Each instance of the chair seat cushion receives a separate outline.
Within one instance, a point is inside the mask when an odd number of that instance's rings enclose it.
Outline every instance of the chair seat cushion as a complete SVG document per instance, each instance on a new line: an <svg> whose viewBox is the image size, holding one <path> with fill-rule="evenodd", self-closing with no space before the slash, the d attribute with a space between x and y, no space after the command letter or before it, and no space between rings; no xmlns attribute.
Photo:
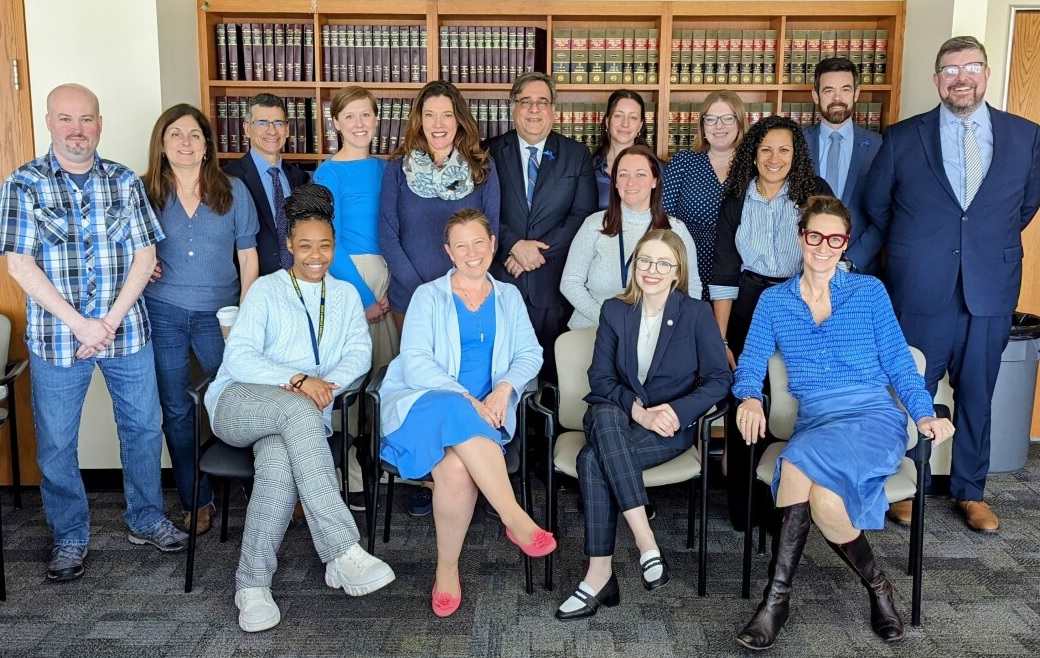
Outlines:
<svg viewBox="0 0 1040 658"><path fill-rule="evenodd" d="M202 472L214 476L226 478L245 479L252 478L254 474L254 456L251 448L240 448L229 445L219 440L213 440L204 451L200 458L199 467Z"/></svg>
<svg viewBox="0 0 1040 658"><path fill-rule="evenodd" d="M673 459L657 466L643 471L644 487L655 487L687 481L700 475L701 464L696 445ZM576 462L578 454L586 442L584 432L571 431L562 433L556 440L553 457L556 468L567 475L577 478Z"/></svg>
<svg viewBox="0 0 1040 658"><path fill-rule="evenodd" d="M786 444L786 441L778 441L767 447L763 453L756 470L756 474L759 480L771 486L777 459L780 453Z"/></svg>

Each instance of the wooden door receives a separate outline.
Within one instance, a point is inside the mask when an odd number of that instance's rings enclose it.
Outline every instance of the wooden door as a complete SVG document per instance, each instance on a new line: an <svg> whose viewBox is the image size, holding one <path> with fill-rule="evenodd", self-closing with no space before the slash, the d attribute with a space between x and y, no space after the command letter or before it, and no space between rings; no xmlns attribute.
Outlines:
<svg viewBox="0 0 1040 658"><path fill-rule="evenodd" d="M17 1L0 2L0 67L3 72L0 76L0 136L0 179L5 179L13 170L33 158L34 146L24 10L23 2ZM38 484L40 478L35 459L35 439L30 405L29 376L23 375L20 379L16 390L21 478L22 483ZM12 338L9 359L27 358L27 349L23 340L26 324L24 293L8 275L5 259L0 256L0 312L10 318L12 323ZM9 425L0 430L0 484L11 484L10 442L8 437Z"/></svg>
<svg viewBox="0 0 1040 658"><path fill-rule="evenodd" d="M1007 111L1040 123L1040 77L1035 73L1040 65L1040 10L1015 10L1015 17L1011 39L1011 54L1009 66L1007 98ZM1025 258L1023 269L1023 283L1018 306L1020 310L1040 315L1040 217L1034 219L1023 235ZM1040 388L1039 386L1034 406L1031 436L1040 436Z"/></svg>

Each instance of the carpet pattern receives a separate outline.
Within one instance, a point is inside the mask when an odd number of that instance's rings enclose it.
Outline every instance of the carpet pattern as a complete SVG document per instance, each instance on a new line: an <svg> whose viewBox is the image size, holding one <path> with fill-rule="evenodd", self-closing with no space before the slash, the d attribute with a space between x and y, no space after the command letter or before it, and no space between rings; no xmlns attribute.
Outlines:
<svg viewBox="0 0 1040 658"><path fill-rule="evenodd" d="M713 488L709 495L708 597L696 596L696 552L685 550L685 488L651 490L659 515L652 525L674 574L667 587L648 593L641 586L635 546L623 523L614 567L621 582L621 605L587 620L560 623L552 612L583 576L582 521L575 492L561 492L560 549L556 552L554 592L541 589L542 561L535 561L536 591L530 596L524 592L521 553L503 537L501 525L478 509L462 555L463 607L451 618L440 620L430 612L434 541L432 517L412 519L405 512L411 492L401 486L396 493L391 542L377 541L375 553L393 566L398 580L378 593L355 599L328 588L305 526L291 527L283 544L273 590L284 620L272 631L248 635L237 628L233 583L246 499L240 494L232 498L229 542L220 544L218 527L200 539L193 594L183 594L185 555L168 555L127 543L121 493L89 493L93 529L84 578L58 585L44 580L50 538L37 491L26 494L22 510L11 509L9 494L0 491L9 599L0 605L0 657L166 657L399 656L432 657L476 656L562 658L580 656L626 656L632 658L752 655L733 640L753 612L765 580L767 556L754 556L752 600L739 598L742 537L727 526L724 492ZM1040 647L1040 445L1032 445L1028 467L1016 473L992 476L986 492L1004 525L996 537L971 533L946 500L929 499L926 522L923 627L909 627L911 579L905 574L909 530L893 526L869 534L880 565L892 578L908 630L902 642L886 646L870 632L868 596L852 573L813 530L794 584L791 619L769 656L1030 656ZM545 499L537 480L534 485L538 519Z"/></svg>

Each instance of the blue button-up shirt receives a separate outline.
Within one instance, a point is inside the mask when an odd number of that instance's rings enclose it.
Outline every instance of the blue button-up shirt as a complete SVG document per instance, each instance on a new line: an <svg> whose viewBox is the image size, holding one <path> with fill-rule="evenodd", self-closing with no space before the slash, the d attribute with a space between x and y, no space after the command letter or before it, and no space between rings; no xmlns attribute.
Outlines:
<svg viewBox="0 0 1040 658"><path fill-rule="evenodd" d="M0 253L30 254L64 300L85 317L99 320L106 315L125 283L135 251L155 244L165 237L148 201L142 181L127 167L95 156L95 162L82 189L76 186L50 151L16 170L0 187ZM27 301L27 344L32 352L50 363L60 366L72 366L80 344L68 326L28 296ZM149 325L143 301L138 298L117 330L114 342L98 354L97 358L121 357L138 352L149 340Z"/></svg>
<svg viewBox="0 0 1040 658"><path fill-rule="evenodd" d="M820 123L819 138L819 148L820 176L829 181L831 173L825 169L829 157L830 141L830 135L836 131L844 138L838 143L839 153L839 160L837 182L837 187L832 190L837 198L841 199L847 180L847 176L850 169L855 136L853 122L848 120L836 130L824 123Z"/></svg>
<svg viewBox="0 0 1040 658"><path fill-rule="evenodd" d="M963 143L965 129L960 122L960 118L953 114L944 104L939 104L941 149L944 168L956 198L960 201L962 208L966 207L965 200L965 177ZM987 105L983 103L971 115L974 131L982 162L984 176L988 171L993 158L993 134L990 116Z"/></svg>
<svg viewBox="0 0 1040 658"><path fill-rule="evenodd" d="M274 203L273 181L271 175L266 172L273 166L278 168L282 184L283 194L285 198L289 197L291 193L290 185L287 177L281 166L282 162L280 158L278 165L272 165L252 148L249 152L260 175L264 191L272 212L272 217L277 217L277 210Z"/></svg>

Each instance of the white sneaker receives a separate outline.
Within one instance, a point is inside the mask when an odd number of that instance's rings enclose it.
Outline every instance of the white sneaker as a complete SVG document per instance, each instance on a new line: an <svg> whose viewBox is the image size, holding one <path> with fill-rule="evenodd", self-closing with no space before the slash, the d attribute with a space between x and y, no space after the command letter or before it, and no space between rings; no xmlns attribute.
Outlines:
<svg viewBox="0 0 1040 658"><path fill-rule="evenodd" d="M389 565L366 552L359 544L355 544L342 555L327 563L326 570L326 584L330 587L343 589L349 596L361 596L377 590L392 582L396 577Z"/></svg>
<svg viewBox="0 0 1040 658"><path fill-rule="evenodd" d="M242 588L236 592L235 599L236 607L240 610L239 619L239 627L246 632L257 632L267 630L279 624L280 620L280 610L273 600L270 588L266 587Z"/></svg>

